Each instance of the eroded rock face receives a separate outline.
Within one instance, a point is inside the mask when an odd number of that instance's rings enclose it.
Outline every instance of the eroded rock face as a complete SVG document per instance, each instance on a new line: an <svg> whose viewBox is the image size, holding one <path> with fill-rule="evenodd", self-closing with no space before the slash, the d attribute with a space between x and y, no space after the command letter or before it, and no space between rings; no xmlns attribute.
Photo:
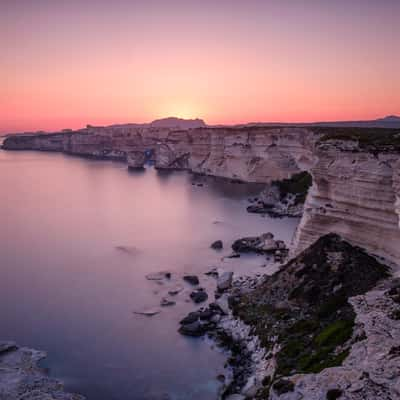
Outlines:
<svg viewBox="0 0 400 400"><path fill-rule="evenodd" d="M23 347L19 347L13 343L0 343L0 398L3 400L14 400L18 399L31 400L84 400L84 397L76 394L72 394L64 392L62 383L59 381L46 375L43 369L38 367L38 362L42 359L46 357L46 353L36 350Z"/></svg>
<svg viewBox="0 0 400 400"><path fill-rule="evenodd" d="M297 251L305 249L319 237L330 232L335 232L355 244L364 247L370 252L384 257L396 263L400 260L399 198L400 194L399 183L400 153L384 152L377 154L366 151L359 151L358 146L353 147L348 143L335 142L318 146L315 153L317 161L311 171L313 178L313 185L310 190L304 206L304 213L294 240Z"/></svg>
<svg viewBox="0 0 400 400"><path fill-rule="evenodd" d="M259 202L249 205L249 211L281 215L303 215L294 242L298 252L304 249L321 236L330 232L336 232L353 243L364 247L370 252L383 256L396 263L400 260L400 201L400 136L393 131L357 130L356 140L320 140L326 133L323 128L250 126L232 127L213 127L190 125L174 129L171 124L140 125L133 124L105 127L90 127L76 131L51 134L12 136L7 138L3 145L5 149L31 149L49 151L61 151L88 157L115 159L127 162L131 168L142 168L150 153L156 168L189 170L199 174L211 175L250 182L264 182L281 181L306 170L313 176L313 183L306 200L304 211L298 196L289 196L272 205L280 194L270 190L259 197ZM327 135L331 137L341 137L340 128L330 128ZM370 135L375 144L371 145L364 135ZM353 131L345 131L346 135L354 135Z"/></svg>
<svg viewBox="0 0 400 400"><path fill-rule="evenodd" d="M187 131L181 131L171 132L167 137L165 142L157 148L156 166L160 168L175 168L179 165L196 173L236 179L251 182L268 182L275 179L284 179L303 169L309 168L312 163L312 149L315 138L311 130L303 128L280 128L243 127L239 128L200 128Z"/></svg>

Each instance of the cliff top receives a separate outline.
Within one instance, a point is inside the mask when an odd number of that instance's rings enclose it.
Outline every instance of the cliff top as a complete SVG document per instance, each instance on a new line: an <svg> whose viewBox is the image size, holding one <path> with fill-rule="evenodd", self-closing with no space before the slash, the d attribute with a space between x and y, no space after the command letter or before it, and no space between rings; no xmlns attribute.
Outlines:
<svg viewBox="0 0 400 400"><path fill-rule="evenodd" d="M319 139L320 142L333 141L356 141L361 149L374 152L391 151L400 152L400 129L376 128L360 128L346 127L342 128L334 127L314 127L312 131L323 136Z"/></svg>

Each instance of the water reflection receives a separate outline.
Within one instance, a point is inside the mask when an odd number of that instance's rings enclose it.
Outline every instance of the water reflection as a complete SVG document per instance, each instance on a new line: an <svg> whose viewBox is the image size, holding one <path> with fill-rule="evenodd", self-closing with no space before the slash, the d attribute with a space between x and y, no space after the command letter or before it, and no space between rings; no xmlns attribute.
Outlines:
<svg viewBox="0 0 400 400"><path fill-rule="evenodd" d="M258 267L264 262L258 257L221 261L222 255L230 253L229 244L239 236L273 230L281 239L290 240L297 221L263 219L245 212L246 196L258 191L260 187L237 184L201 177L202 187L190 184L199 179L184 172L163 174L151 168L141 173L127 172L125 164L81 159L60 154L0 151L0 219L2 228L0 232L0 313L2 317L1 339L13 339L21 344L47 350L50 355L45 364L54 375L65 379L68 389L86 394L88 399L103 400L145 399L151 393L168 393L172 399L199 400L215 398L218 386L215 377L223 371L224 357L203 340L183 338L176 332L178 321L194 307L188 300L190 287L180 279L184 273L198 273L203 286L211 293L216 282L202 274L211 266L220 266L242 272ZM177 304L150 318L133 314L135 310L157 306L171 287L180 284L186 289L177 297ZM159 285L144 278L147 273L168 270L173 273L169 284ZM222 253L211 250L208 245L216 239L222 239L226 245ZM120 249L135 249L134 255Z"/></svg>

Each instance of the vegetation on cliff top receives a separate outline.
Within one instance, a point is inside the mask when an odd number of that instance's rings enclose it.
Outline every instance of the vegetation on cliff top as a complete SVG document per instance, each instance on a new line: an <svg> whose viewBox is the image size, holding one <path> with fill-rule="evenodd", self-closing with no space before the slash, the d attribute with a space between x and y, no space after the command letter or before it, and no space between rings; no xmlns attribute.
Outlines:
<svg viewBox="0 0 400 400"><path fill-rule="evenodd" d="M321 238L296 258L283 267L252 292L236 297L233 302L233 312L251 327L252 332L258 336L265 349L272 349L277 337L281 349L276 355L277 366L275 375L266 380L266 387L259 392L260 398L268 392L270 386L278 382L282 377L298 373L316 373L328 367L340 365L347 356L353 332L355 313L348 301L350 297L364 293L374 287L379 280L389 275L388 267L382 264L359 248L355 247L344 241L338 235L330 234Z"/></svg>
<svg viewBox="0 0 400 400"><path fill-rule="evenodd" d="M375 151L400 151L400 129L374 128L363 128L345 127L341 128L335 127L319 127L311 129L317 134L321 134L322 136L319 141L321 143L332 140L357 141L361 149Z"/></svg>

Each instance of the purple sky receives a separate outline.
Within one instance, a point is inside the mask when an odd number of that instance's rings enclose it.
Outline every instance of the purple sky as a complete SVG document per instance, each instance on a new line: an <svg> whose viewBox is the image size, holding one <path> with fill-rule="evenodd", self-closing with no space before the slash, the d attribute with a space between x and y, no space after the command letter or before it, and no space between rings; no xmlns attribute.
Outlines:
<svg viewBox="0 0 400 400"><path fill-rule="evenodd" d="M2 53L0 64L0 132L23 130L73 128L89 123L98 124L147 120L172 115L183 117L201 117L210 123L232 123L252 121L300 121L374 118L388 114L400 113L400 0L306 1L231 0L175 1L160 0L134 1L2 1L0 5L0 46Z"/></svg>

